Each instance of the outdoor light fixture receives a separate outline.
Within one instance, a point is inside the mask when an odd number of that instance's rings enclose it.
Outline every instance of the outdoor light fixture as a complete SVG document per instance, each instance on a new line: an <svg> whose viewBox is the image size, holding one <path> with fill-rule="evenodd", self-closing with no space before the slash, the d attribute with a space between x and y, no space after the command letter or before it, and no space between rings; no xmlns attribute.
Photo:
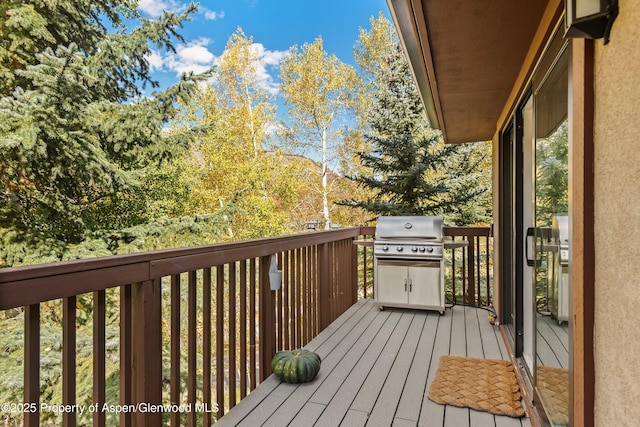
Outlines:
<svg viewBox="0 0 640 427"><path fill-rule="evenodd" d="M618 0L565 0L566 32L564 37L577 38L599 39L604 37L604 44L609 43L609 35L614 21L618 14Z"/></svg>

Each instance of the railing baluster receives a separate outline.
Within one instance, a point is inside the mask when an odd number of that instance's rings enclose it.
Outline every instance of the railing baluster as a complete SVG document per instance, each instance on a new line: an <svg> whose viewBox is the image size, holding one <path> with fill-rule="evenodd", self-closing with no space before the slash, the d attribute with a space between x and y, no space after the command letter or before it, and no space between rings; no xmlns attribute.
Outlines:
<svg viewBox="0 0 640 427"><path fill-rule="evenodd" d="M256 387L258 382L256 369L257 363L256 329L256 316L258 308L256 304L256 277L257 273L256 268L256 259L250 259L249 280L249 305L251 314L249 318L249 331L250 349L249 358L250 370L249 368L250 376L250 385L249 383L250 390L254 390Z"/></svg>
<svg viewBox="0 0 640 427"><path fill-rule="evenodd" d="M197 385L196 380L196 357L197 353L196 346L196 330L197 310L196 287L196 272L191 270L188 274L188 309L187 346L188 358L187 403L194 406L196 398L196 389ZM195 427L196 423L196 415L195 411L190 411L187 415L188 427Z"/></svg>
<svg viewBox="0 0 640 427"><path fill-rule="evenodd" d="M247 321L247 301L247 260L241 260L240 263L240 339L240 399L243 399L247 393ZM253 310L251 312L253 316Z"/></svg>
<svg viewBox="0 0 640 427"><path fill-rule="evenodd" d="M362 246L361 251L362 251L363 267L363 298L367 298L368 280L367 267L368 259L367 255L368 255L367 247L366 246Z"/></svg>
<svg viewBox="0 0 640 427"><path fill-rule="evenodd" d="M236 390L236 308L237 301L236 298L236 263L233 262L228 265L229 285L229 408L233 408L236 404L237 399Z"/></svg>
<svg viewBox="0 0 640 427"><path fill-rule="evenodd" d="M74 405L76 402L76 302L77 300L76 295L63 299L62 330L63 341L62 354L62 403L65 405ZM72 427L76 425L76 415L75 411L64 411L62 421L63 427Z"/></svg>
<svg viewBox="0 0 640 427"><path fill-rule="evenodd" d="M292 325L292 334L294 338L292 345L295 349L301 347L301 333L300 329L302 313L301 312L301 288L299 278L299 267L300 259L298 249L290 251L292 268L291 275L293 279L293 287L294 291L292 319L291 323Z"/></svg>
<svg viewBox="0 0 640 427"><path fill-rule="evenodd" d="M180 293L180 274L175 274L171 276L171 319L170 354L171 362L170 369L170 400L172 404L180 405L180 359L181 355L180 348L180 328L181 313L180 306L181 302ZM181 425L180 414L178 411L173 411L170 415L170 425L173 427L178 427Z"/></svg>
<svg viewBox="0 0 640 427"><path fill-rule="evenodd" d="M133 384L132 363L133 351L132 346L133 342L132 333L132 285L128 285L120 287L120 383L120 405L130 405L133 401ZM124 411L120 413L120 426L132 426L132 413Z"/></svg>
<svg viewBox="0 0 640 427"><path fill-rule="evenodd" d="M279 327L278 329L277 350L290 349L292 340L291 337L290 324L284 320L289 319L291 307L290 301L292 301L294 289L292 285L291 274L292 263L290 257L290 252L287 251L282 254L281 261L281 267L283 274L283 283L280 291L277 292L278 298L278 316L277 323Z"/></svg>
<svg viewBox="0 0 640 427"><path fill-rule="evenodd" d="M351 284L352 294L351 303L353 304L357 303L359 290L358 283L358 248L350 241L348 247L352 248L351 249L351 255L350 259L351 267Z"/></svg>
<svg viewBox="0 0 640 427"><path fill-rule="evenodd" d="M224 404L224 316L224 266L220 265L216 267L216 399L218 406L217 418L219 418L225 413Z"/></svg>
<svg viewBox="0 0 640 427"><path fill-rule="evenodd" d="M477 295L476 300L478 306L482 306L481 283L481 265L480 267L481 255L480 236L474 236L473 238L475 242L476 254L476 258L475 256L476 262L476 270Z"/></svg>
<svg viewBox="0 0 640 427"><path fill-rule="evenodd" d="M106 400L106 291L102 290L93 292L93 391L93 403L99 410L94 411L92 416L94 427L104 427L106 424L106 412L101 410Z"/></svg>
<svg viewBox="0 0 640 427"><path fill-rule="evenodd" d="M24 413L24 423L25 427L39 427L40 392L40 304L34 304L25 307L24 344L24 403L28 405L30 410Z"/></svg>
<svg viewBox="0 0 640 427"><path fill-rule="evenodd" d="M329 261L330 263L330 248L328 243L325 243L319 246L317 255L318 261L318 266L317 266L319 275L318 280L319 327L321 331L329 325L331 317L331 271Z"/></svg>
<svg viewBox="0 0 640 427"><path fill-rule="evenodd" d="M209 410L212 406L212 389L211 385L212 379L211 369L212 363L212 344L211 340L212 330L212 302L211 298L212 294L211 283L211 268L205 268L203 271L203 382L202 386L203 394L203 402ZM203 426L208 427L212 425L211 412L203 412Z"/></svg>
<svg viewBox="0 0 640 427"><path fill-rule="evenodd" d="M468 297L467 304L471 305L475 305L475 274L474 269L475 261L475 252L474 237L472 236L468 239L469 243L468 254L469 259L467 264L468 270L468 277L469 285L467 289L468 293Z"/></svg>
<svg viewBox="0 0 640 427"><path fill-rule="evenodd" d="M319 249L318 245L314 245L311 249L310 258L310 267L311 281L313 288L313 327L314 335L318 333L321 330L320 325L320 307L319 300L320 302L319 280L320 276L319 267Z"/></svg>
<svg viewBox="0 0 640 427"><path fill-rule="evenodd" d="M304 317L302 325L303 331L303 344L306 345L311 339L310 321L309 317L311 313L311 297L310 288L308 285L307 262L308 262L307 255L307 247L300 248L300 279L303 298L303 309Z"/></svg>

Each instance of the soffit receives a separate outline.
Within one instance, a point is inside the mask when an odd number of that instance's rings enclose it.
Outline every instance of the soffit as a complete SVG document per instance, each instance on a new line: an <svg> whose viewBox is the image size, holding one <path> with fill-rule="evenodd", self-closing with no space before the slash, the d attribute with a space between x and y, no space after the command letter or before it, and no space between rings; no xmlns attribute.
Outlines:
<svg viewBox="0 0 640 427"><path fill-rule="evenodd" d="M510 95L546 7L547 1L522 0L388 0L390 9L409 58L424 104L433 127L441 129L448 144L493 139L497 122Z"/></svg>

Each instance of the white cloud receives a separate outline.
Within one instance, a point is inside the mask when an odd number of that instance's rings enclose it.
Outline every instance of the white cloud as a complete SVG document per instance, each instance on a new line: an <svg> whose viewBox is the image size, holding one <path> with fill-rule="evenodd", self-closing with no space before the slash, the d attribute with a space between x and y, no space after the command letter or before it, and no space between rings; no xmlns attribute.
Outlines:
<svg viewBox="0 0 640 427"><path fill-rule="evenodd" d="M149 63L151 71L158 71L162 69L163 65L163 59L161 55L157 52L155 51L151 53L151 54L147 56L147 60Z"/></svg>
<svg viewBox="0 0 640 427"><path fill-rule="evenodd" d="M278 73L280 61L286 53L285 51L274 51L266 49L261 43L254 43L253 47L257 52L259 60L263 63L256 69L263 87L263 88L273 95L277 94L279 90L279 85L275 80L271 73Z"/></svg>
<svg viewBox="0 0 640 427"><path fill-rule="evenodd" d="M199 9L203 14L206 20L213 20L213 21L224 18L225 14L224 11L213 11L208 9L204 7L200 7Z"/></svg>
<svg viewBox="0 0 640 427"><path fill-rule="evenodd" d="M174 72L178 75L189 72L200 73L208 70L214 64L215 56L208 50L207 46L212 42L207 38L200 38L185 44L176 45L176 52L163 55L155 51L147 57L151 67L152 71L167 71Z"/></svg>
<svg viewBox="0 0 640 427"><path fill-rule="evenodd" d="M185 7L184 4L179 2L175 0L139 0L138 8L144 13L153 17L157 17L161 15L164 10L175 12L182 10Z"/></svg>
<svg viewBox="0 0 640 427"><path fill-rule="evenodd" d="M200 73L205 71L210 68L213 64L215 57L207 48L211 40L206 38L201 38L184 45L177 46L175 54L170 54L167 63L168 68L180 74L192 71L195 73Z"/></svg>

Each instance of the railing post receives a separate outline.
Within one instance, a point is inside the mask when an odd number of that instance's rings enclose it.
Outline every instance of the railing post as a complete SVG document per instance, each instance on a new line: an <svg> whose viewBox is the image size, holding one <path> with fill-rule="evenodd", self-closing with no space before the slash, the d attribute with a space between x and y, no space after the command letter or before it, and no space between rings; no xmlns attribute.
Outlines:
<svg viewBox="0 0 640 427"><path fill-rule="evenodd" d="M161 292L160 279L155 279L132 285L132 351L133 403L144 404L160 405L162 401L162 351L161 328ZM137 411L133 418L135 426L154 427L162 424L162 412L143 412Z"/></svg>
<svg viewBox="0 0 640 427"><path fill-rule="evenodd" d="M319 311L320 331L325 329L331 322L331 278L330 259L329 252L330 248L328 243L325 243L318 246L318 271L319 275L318 279L319 289Z"/></svg>
<svg viewBox="0 0 640 427"><path fill-rule="evenodd" d="M275 306L274 293L270 288L269 271L271 263L271 256L260 256L259 277L259 295L260 303L259 311L260 321L259 327L260 339L260 373L261 381L263 381L272 373L271 368L271 361L275 353L276 330L275 325Z"/></svg>
<svg viewBox="0 0 640 427"><path fill-rule="evenodd" d="M351 305L356 303L358 299L358 266L358 249L356 245L351 240L350 244L351 250L351 275L352 279L351 286Z"/></svg>
<svg viewBox="0 0 640 427"><path fill-rule="evenodd" d="M467 287L467 301L466 303L472 306L476 306L476 298L475 294L476 290L474 269L475 265L475 240L473 236L468 236L468 254L467 267L468 271L467 278L468 282Z"/></svg>

